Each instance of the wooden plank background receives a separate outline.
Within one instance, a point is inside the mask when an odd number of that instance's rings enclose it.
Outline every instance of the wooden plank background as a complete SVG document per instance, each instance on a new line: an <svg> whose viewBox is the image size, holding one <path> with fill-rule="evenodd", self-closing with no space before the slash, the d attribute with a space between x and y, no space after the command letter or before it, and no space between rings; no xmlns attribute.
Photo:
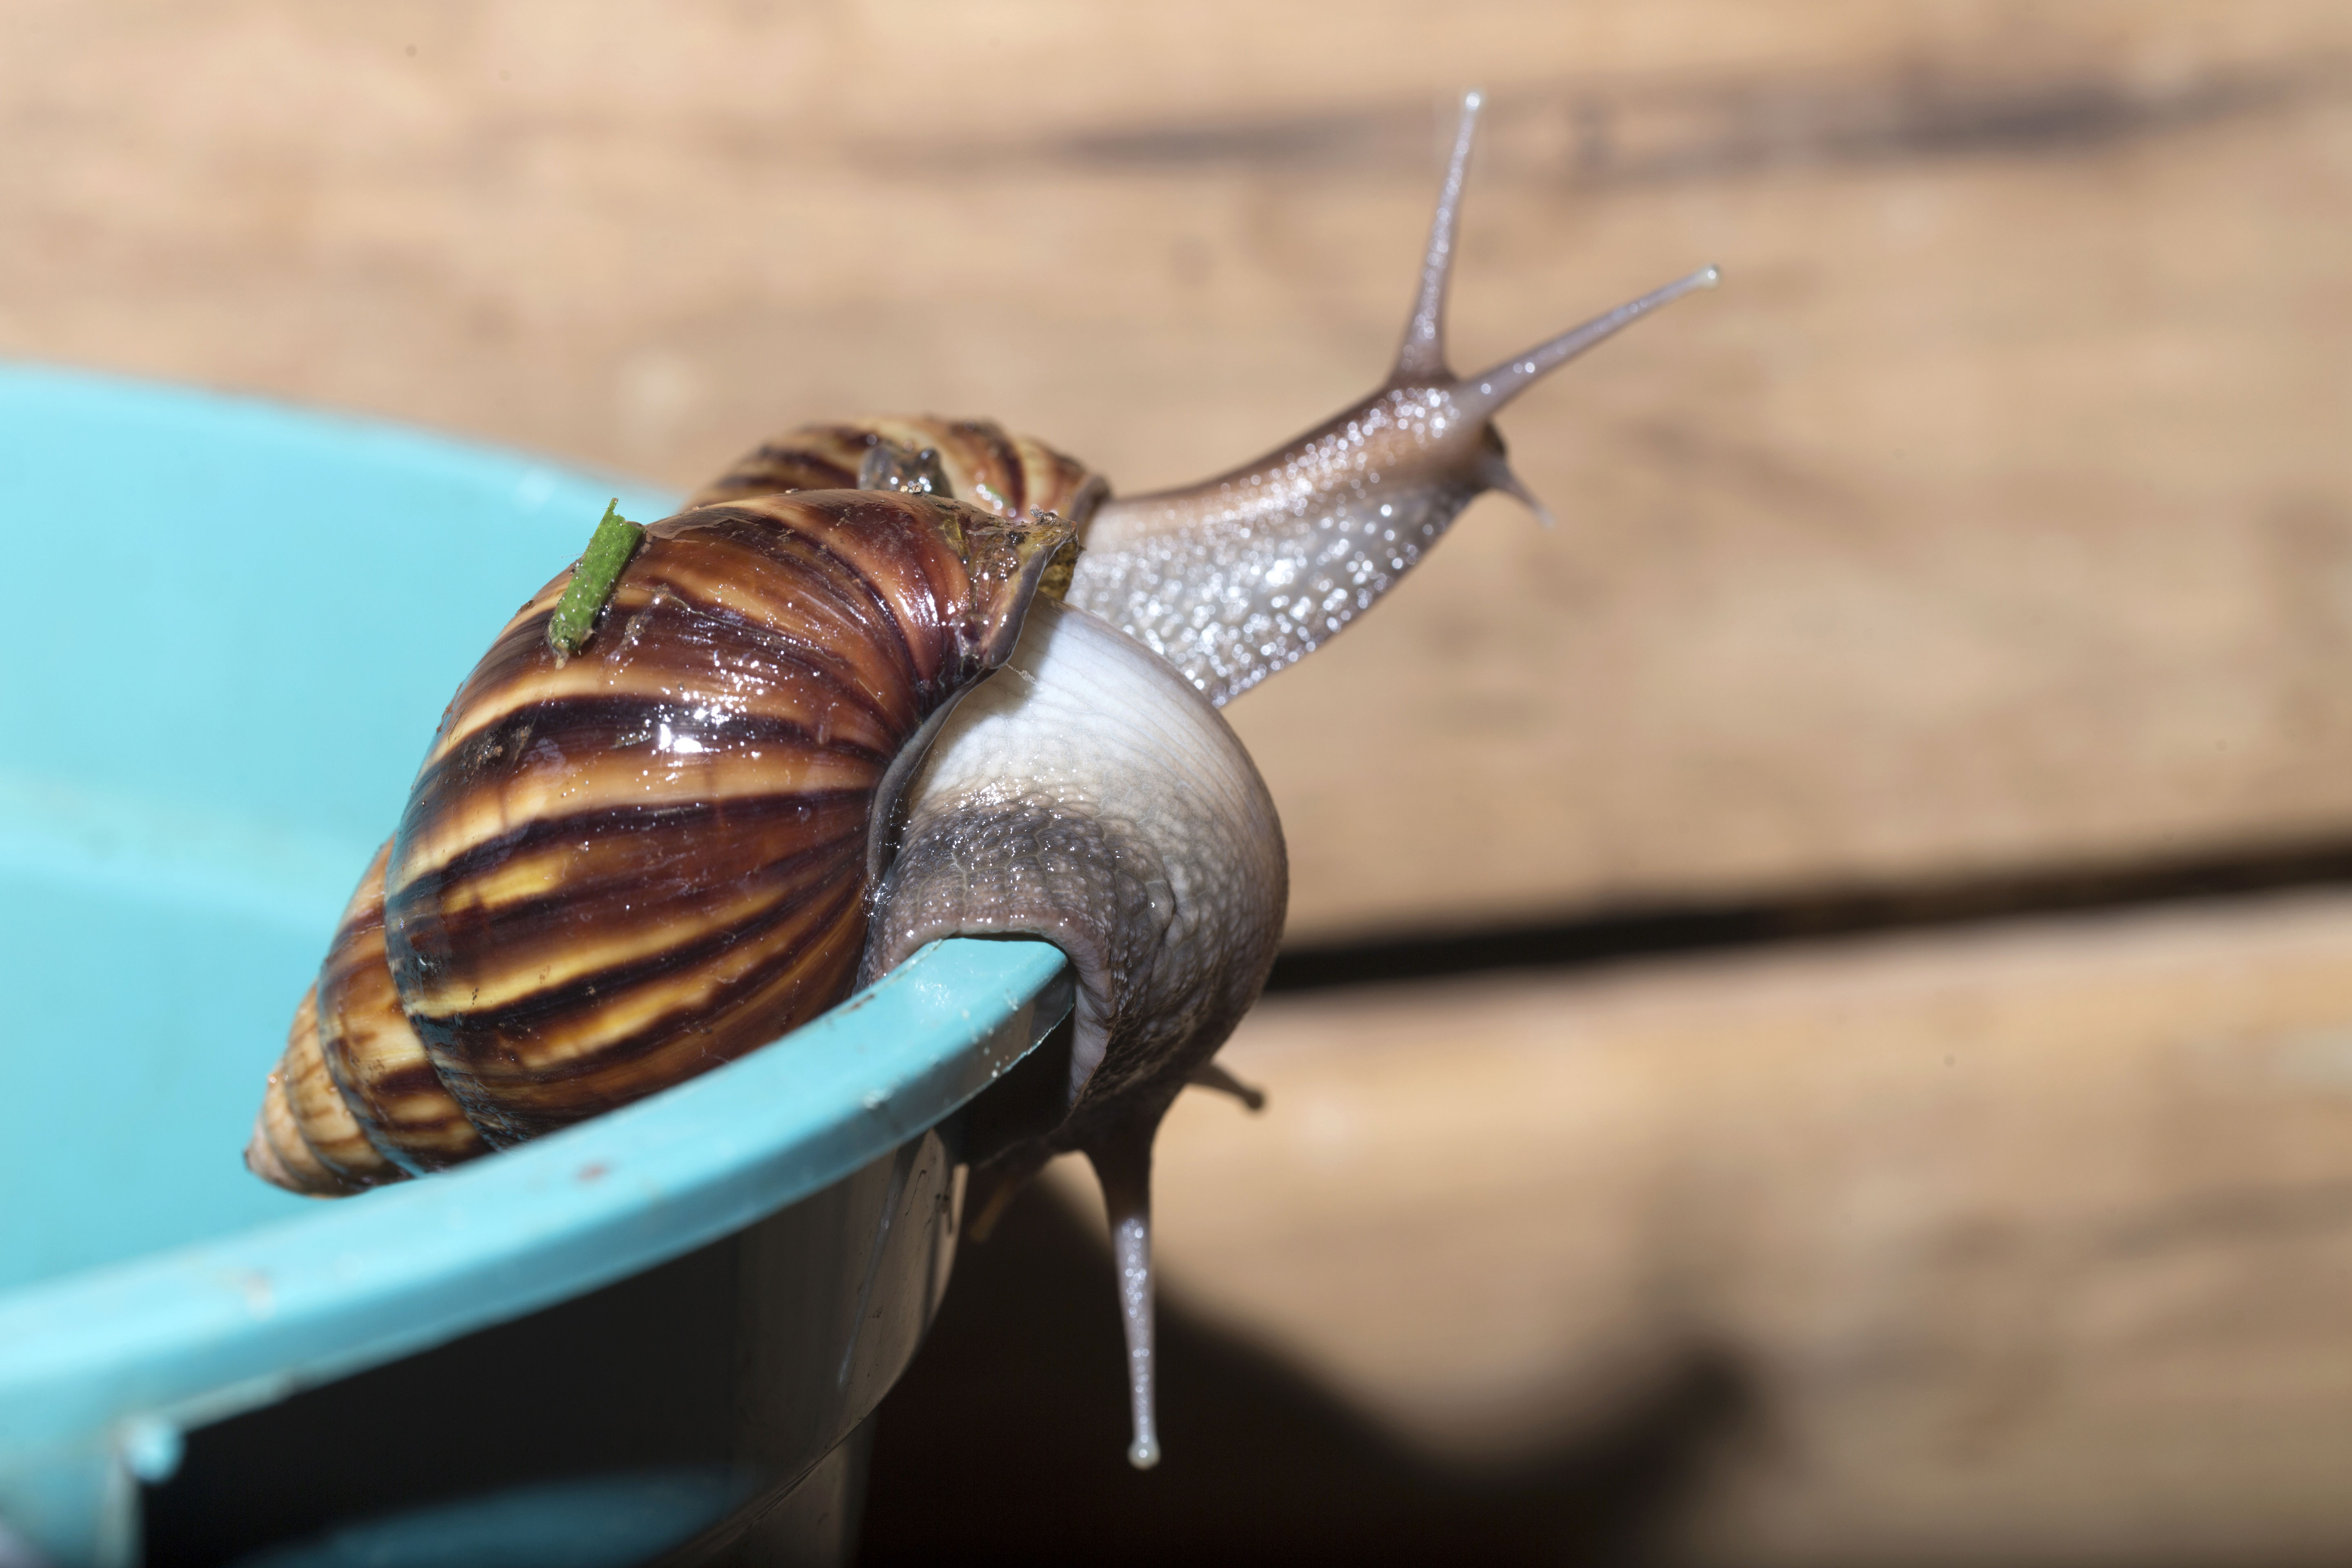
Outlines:
<svg viewBox="0 0 2352 1568"><path fill-rule="evenodd" d="M1349 399L1381 373L1399 329L1454 91L1483 82L1495 108L1469 203L1454 335L1465 361L1489 358L1706 259L1728 282L1567 372L1505 417L1522 469L1565 521L1544 534L1507 501L1486 501L1379 616L1234 710L1282 804L1297 866L1293 931L1299 939L2319 837L2352 830L2352 704L2337 677L2352 649L2352 13L2318 4L1193 5L805 6L79 5L18 0L0 62L0 352L174 376L415 418L689 485L773 426L865 407L990 413L1085 455L1129 489L1186 479L1255 453Z"/></svg>
<svg viewBox="0 0 2352 1568"><path fill-rule="evenodd" d="M1550 533L1490 500L1365 624L1232 710L1280 802L1294 857L1293 940L1307 943L2352 845L2352 10L2315 1L1528 0L806 5L12 0L0 14L0 354L174 378L414 420L689 486L772 427L854 410L992 415L1087 458L1127 490L1181 481L1254 454L1360 393L1393 350L1455 94L1481 84L1493 108L1470 192L1453 334L1463 363L1486 360L1706 260L1727 279L1538 388L1502 420L1518 468L1563 520ZM2342 1327L2352 914L2321 896L1565 975L1276 998L1234 1047L1277 1094L1264 1118L1188 1103L1171 1130L1163 1186L1172 1301L1278 1358L1431 1464L1491 1471L1608 1421L1703 1344L1759 1393L1766 1435L1716 1463L1653 1542L1702 1561L2339 1559L2352 1545L2352 1333ZM1326 1522L1357 1502L1299 1485Z"/></svg>

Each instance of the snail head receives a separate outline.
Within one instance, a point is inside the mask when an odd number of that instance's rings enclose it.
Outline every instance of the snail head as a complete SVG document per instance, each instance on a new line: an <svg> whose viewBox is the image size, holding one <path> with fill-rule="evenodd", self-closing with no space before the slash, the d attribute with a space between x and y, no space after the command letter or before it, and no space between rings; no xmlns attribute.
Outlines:
<svg viewBox="0 0 2352 1568"><path fill-rule="evenodd" d="M1402 343L1386 380L1362 399L1260 458L1189 487L1103 502L1087 528L1069 601L1117 624L1166 658L1219 705L1311 651L1361 614L1406 572L1480 493L1499 489L1550 518L1509 467L1493 416L1530 385L1663 305L1717 281L1716 268L1704 268L1466 376L1451 370L1444 344L1444 309L1457 250L1459 211L1482 96L1467 94Z"/></svg>

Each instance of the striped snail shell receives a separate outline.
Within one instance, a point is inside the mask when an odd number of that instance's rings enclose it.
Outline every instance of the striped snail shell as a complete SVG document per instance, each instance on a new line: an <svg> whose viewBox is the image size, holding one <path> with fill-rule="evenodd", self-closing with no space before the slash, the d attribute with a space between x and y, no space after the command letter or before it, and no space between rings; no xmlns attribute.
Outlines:
<svg viewBox="0 0 2352 1568"><path fill-rule="evenodd" d="M1026 518L1034 510L1046 510L1082 529L1108 491L1108 482L1070 458L1030 437L1007 432L992 422L922 417L869 417L800 427L758 447L688 500L690 508L789 491L867 488L868 466L877 454L895 451L935 454L947 493L1010 519Z"/></svg>
<svg viewBox="0 0 2352 1568"><path fill-rule="evenodd" d="M451 705L399 828L356 893L268 1091L247 1163L294 1190L331 1194L436 1169L619 1105L772 1038L940 935L1037 934L1063 947L1079 982L1066 1056L1039 1052L973 1105L975 1229L1053 1152L1084 1151L1102 1178L1118 1263L1138 1466L1155 1463L1149 1167L1157 1124L1188 1082L1249 1095L1210 1059L1265 984L1286 904L1286 865L1273 802L1217 707L1326 642L1379 600L1482 492L1499 489L1542 512L1509 468L1492 416L1530 384L1659 306L1716 280L1706 268L1468 376L1447 368L1443 320L1479 97L1466 102L1401 348L1387 378L1363 399L1259 459L1191 486L1126 499L1058 451L982 421L885 417L805 426L762 444L647 534L582 657L552 658L543 633L564 580L550 584L512 622Z"/></svg>
<svg viewBox="0 0 2352 1568"><path fill-rule="evenodd" d="M384 952L384 872L394 844L389 839L375 854L336 930L318 980L299 1005L278 1070L272 1074L247 1157L249 1166L277 1185L316 1195L334 1195L455 1164L489 1152L489 1146L447 1090L401 1003Z"/></svg>
<svg viewBox="0 0 2352 1568"><path fill-rule="evenodd" d="M958 934L1025 934L1051 940L1067 954L1077 983L1066 1058L1041 1049L978 1105L966 1146L978 1165L971 1195L974 1234L984 1236L998 1207L1056 1152L1085 1152L1101 1178L1112 1226L1128 1342L1136 1466L1157 1462L1149 1183L1151 1143L1161 1118L1187 1083L1225 1080L1209 1063L1262 989L1276 952L1287 899L1286 857L1274 802L1244 748L1215 708L1172 667L1108 623L1077 608L1040 601L1007 668L958 706L906 788L892 861L878 888L863 974L875 980L933 939Z"/></svg>
<svg viewBox="0 0 2352 1568"><path fill-rule="evenodd" d="M614 586L594 640L568 659L550 647L546 628L568 579L553 580L518 613L450 704L395 834L355 898L268 1093L250 1160L259 1173L309 1192L352 1190L440 1166L602 1113L757 1047L843 998L864 948L875 810L898 757L954 698L1010 655L1040 577L1070 531L1048 513L1021 523L935 495L833 490L703 507L653 525Z"/></svg>

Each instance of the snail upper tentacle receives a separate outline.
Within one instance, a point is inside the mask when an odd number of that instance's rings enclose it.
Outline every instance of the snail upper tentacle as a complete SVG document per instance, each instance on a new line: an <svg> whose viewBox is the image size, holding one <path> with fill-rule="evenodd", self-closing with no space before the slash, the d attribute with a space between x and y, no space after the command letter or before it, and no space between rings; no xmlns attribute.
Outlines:
<svg viewBox="0 0 2352 1568"><path fill-rule="evenodd" d="M1711 267L1655 290L1470 376L1456 376L1445 360L1444 307L1456 258L1460 205L1481 98L1467 95L1402 342L1386 379L1364 398L1262 458L1190 486L1103 502L1087 523L1067 599L1120 626L1171 662L1219 706L1307 654L1353 622L1419 561L1474 499L1492 489L1515 496L1549 522L1549 515L1509 468L1491 417L1528 386L1663 304L1717 280Z"/></svg>

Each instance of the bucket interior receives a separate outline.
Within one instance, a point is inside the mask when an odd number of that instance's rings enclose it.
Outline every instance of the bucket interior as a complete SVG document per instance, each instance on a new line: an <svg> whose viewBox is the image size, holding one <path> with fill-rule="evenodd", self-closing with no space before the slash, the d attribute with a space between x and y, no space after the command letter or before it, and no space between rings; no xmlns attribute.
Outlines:
<svg viewBox="0 0 2352 1568"><path fill-rule="evenodd" d="M263 1083L344 901L396 816L445 702L516 606L573 560L611 496L641 520L665 513L663 498L509 453L255 403L51 372L0 367L0 525L10 584L8 678L0 683L0 1289L302 1212L309 1202L270 1189L243 1170L241 1153Z"/></svg>

